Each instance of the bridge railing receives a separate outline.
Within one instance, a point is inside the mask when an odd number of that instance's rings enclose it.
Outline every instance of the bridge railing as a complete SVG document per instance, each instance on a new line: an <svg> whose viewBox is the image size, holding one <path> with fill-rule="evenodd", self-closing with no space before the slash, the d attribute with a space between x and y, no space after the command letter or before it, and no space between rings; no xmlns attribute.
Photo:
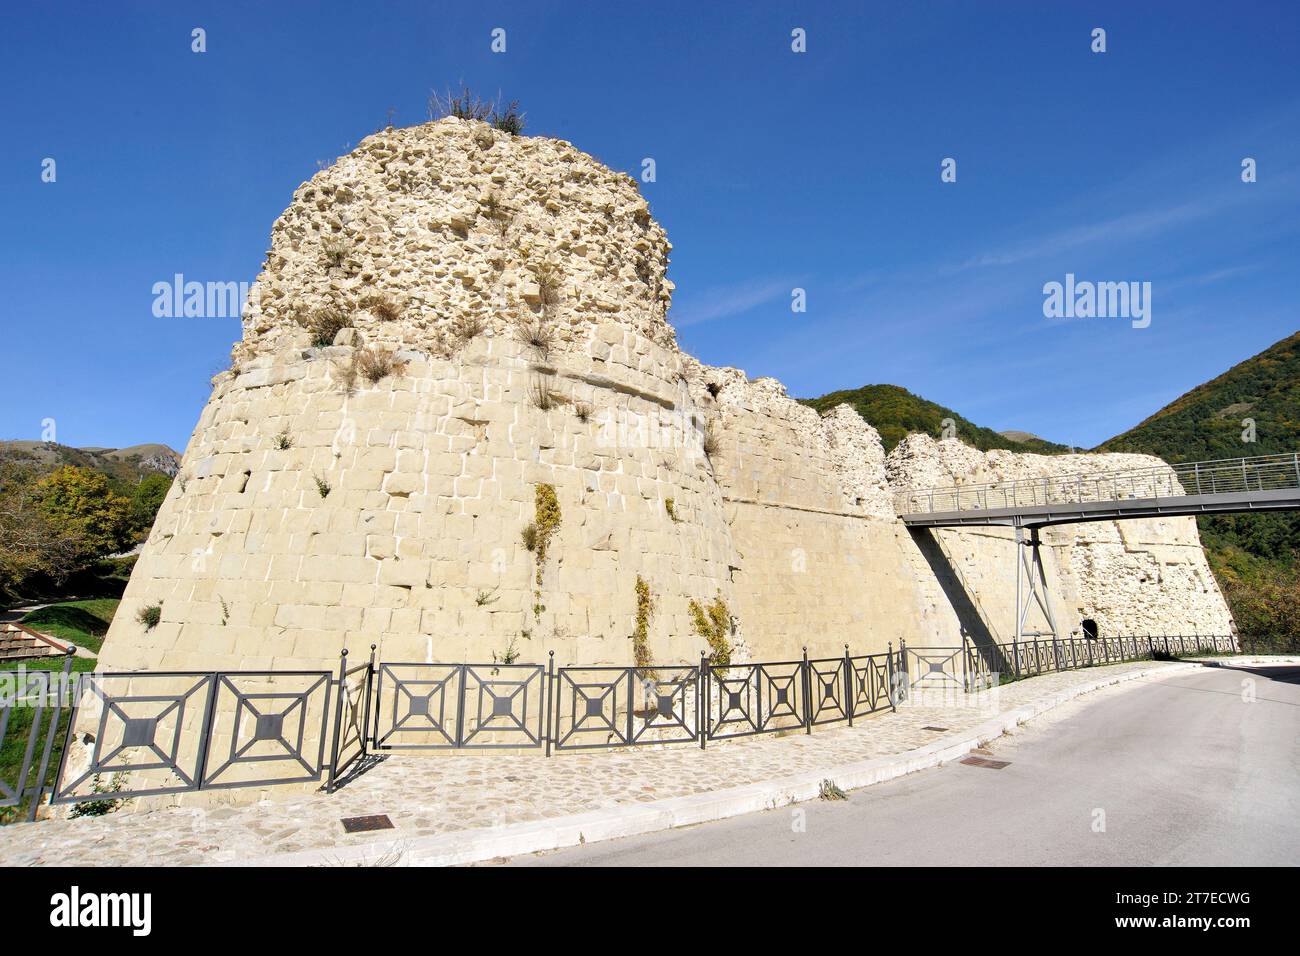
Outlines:
<svg viewBox="0 0 1300 956"><path fill-rule="evenodd" d="M1146 468L1042 477L904 491L895 496L894 505L898 515L998 509L1020 509L1066 504L1300 489L1300 453L1154 466Z"/></svg>

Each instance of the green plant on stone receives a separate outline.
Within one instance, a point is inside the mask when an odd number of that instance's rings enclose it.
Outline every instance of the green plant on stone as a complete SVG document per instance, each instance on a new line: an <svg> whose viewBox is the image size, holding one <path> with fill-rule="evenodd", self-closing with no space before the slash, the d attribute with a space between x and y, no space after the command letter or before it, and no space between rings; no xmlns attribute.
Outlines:
<svg viewBox="0 0 1300 956"><path fill-rule="evenodd" d="M143 606L137 611L136 619L147 631L151 631L160 623L162 610L161 603Z"/></svg>
<svg viewBox="0 0 1300 956"><path fill-rule="evenodd" d="M68 815L73 818L103 816L115 811L126 802L126 798L110 798L99 800L89 800L74 804ZM127 776L127 771L118 771L111 776L108 786L104 786L101 775L97 773L92 777L92 792L99 794L119 793L124 789Z"/></svg>
<svg viewBox="0 0 1300 956"><path fill-rule="evenodd" d="M525 115L519 111L519 102L515 100L506 105L503 109L499 109L494 105L489 120L491 127L514 136L520 135L525 127Z"/></svg>
<svg viewBox="0 0 1300 956"><path fill-rule="evenodd" d="M705 639L711 650L710 661L715 667L728 667L731 662L732 646L728 638L731 630L730 611L720 595L709 606L703 606L694 600L689 601L688 609L696 632Z"/></svg>
<svg viewBox="0 0 1300 956"><path fill-rule="evenodd" d="M543 483L536 486L535 493L535 515L534 519L535 537L536 572L535 579L538 586L542 584L543 570L548 554L549 545L561 522L561 512L554 486L550 484Z"/></svg>
<svg viewBox="0 0 1300 956"><path fill-rule="evenodd" d="M539 531L535 522L531 522L521 530L521 542L524 548L531 553L535 553L538 549L539 537Z"/></svg>
<svg viewBox="0 0 1300 956"><path fill-rule="evenodd" d="M482 607L496 602L499 598L496 597L496 592L500 586L487 590L479 590L476 595L475 601L477 606Z"/></svg>
<svg viewBox="0 0 1300 956"><path fill-rule="evenodd" d="M314 476L314 480L318 493L322 499L327 498L332 489L330 483L324 478L320 476Z"/></svg>
<svg viewBox="0 0 1300 956"><path fill-rule="evenodd" d="M653 657L649 645L649 629L654 610L654 601L648 583L638 574L635 585L636 605L635 627L632 637L634 663L640 676L657 679L658 674L652 669Z"/></svg>
<svg viewBox="0 0 1300 956"><path fill-rule="evenodd" d="M675 523L681 520L676 513L675 508L675 500L672 498L666 498L664 502L666 512L672 521Z"/></svg>
<svg viewBox="0 0 1300 956"><path fill-rule="evenodd" d="M823 779L819 786L819 798L823 800L831 801L848 800L847 794L832 780L828 779Z"/></svg>
<svg viewBox="0 0 1300 956"><path fill-rule="evenodd" d="M512 635L506 647L499 656L496 651L492 651L492 656L494 665L510 665L516 663L520 657L520 653L518 649L515 636ZM499 674L499 666L494 666L492 673L494 676Z"/></svg>
<svg viewBox="0 0 1300 956"><path fill-rule="evenodd" d="M275 437L274 442L275 447L280 450L287 450L293 447L293 440L286 430L282 431Z"/></svg>

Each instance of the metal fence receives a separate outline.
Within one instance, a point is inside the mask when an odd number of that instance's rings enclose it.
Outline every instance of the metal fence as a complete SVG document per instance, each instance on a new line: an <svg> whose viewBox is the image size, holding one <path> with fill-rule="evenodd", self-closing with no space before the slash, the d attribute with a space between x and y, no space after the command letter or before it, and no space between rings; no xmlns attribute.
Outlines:
<svg viewBox="0 0 1300 956"><path fill-rule="evenodd" d="M1230 653L1239 649L1232 635L1194 635L1102 636L1094 639L1034 640L1009 643L977 644L964 638L961 646L927 647L902 646L902 658L905 675L903 682L906 688L949 688L966 692L986 687L996 681L1013 680L1059 671L1153 658L1160 653L1171 657L1209 653Z"/></svg>
<svg viewBox="0 0 1300 956"><path fill-rule="evenodd" d="M61 669L0 673L11 679L0 688L0 747L13 767L13 781L0 778L0 804L34 819L39 803L72 804L230 788L318 782L331 791L367 757L391 751L453 749L569 751L651 745L695 744L774 733L813 733L813 729L897 707L912 688L940 686L969 692L989 685L995 674L1013 678L1153 656L1236 650L1231 636L1134 637L941 647L889 647L884 653L814 658L718 665L702 654L698 665L556 667L553 652L547 664L377 662L373 645L368 660L351 666L344 650L337 671L260 671L71 673L73 648L68 650Z"/></svg>

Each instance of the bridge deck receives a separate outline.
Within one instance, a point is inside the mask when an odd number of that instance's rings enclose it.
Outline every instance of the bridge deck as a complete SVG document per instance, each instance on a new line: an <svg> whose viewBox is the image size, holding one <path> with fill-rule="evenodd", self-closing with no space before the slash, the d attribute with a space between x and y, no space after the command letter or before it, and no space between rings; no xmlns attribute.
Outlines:
<svg viewBox="0 0 1300 956"><path fill-rule="evenodd" d="M1145 469L1020 480L903 492L896 497L895 510L908 527L927 528L970 526L1017 526L1029 528L1080 522L1175 516L1300 510L1300 454L1281 455L1184 464Z"/></svg>
<svg viewBox="0 0 1300 956"><path fill-rule="evenodd" d="M899 516L908 527L1009 526L1035 527L1092 521L1191 515L1300 510L1300 490L1278 490L1214 495L1200 495L1057 504L1016 508L973 509L964 511L912 513Z"/></svg>

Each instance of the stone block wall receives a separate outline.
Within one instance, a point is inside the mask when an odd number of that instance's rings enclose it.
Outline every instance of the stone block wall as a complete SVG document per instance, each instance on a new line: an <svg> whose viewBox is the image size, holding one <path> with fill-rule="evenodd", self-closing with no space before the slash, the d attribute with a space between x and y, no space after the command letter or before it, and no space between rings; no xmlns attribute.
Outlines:
<svg viewBox="0 0 1300 956"><path fill-rule="evenodd" d="M482 124L451 119L403 130L384 130L303 185L274 226L263 272L252 290L232 369L218 377L104 645L105 669L333 668L343 647L360 656L374 643L385 661L545 661L552 650L559 664L630 664L642 580L654 608L646 636L650 658L660 664L697 662L706 640L695 632L689 603L725 602L735 661L820 656L884 650L887 643L950 644L983 625L1006 639L1014 603L1013 550L1005 531L969 530L914 536L895 518L891 494L902 489L1150 463L1136 456L1038 456L989 453L913 435L886 458L876 430L845 405L823 417L789 398L779 382L703 365L679 350L669 322L668 240L632 181L561 141L505 135ZM1048 576L1063 631L1092 616L1106 632L1229 628L1231 622L1188 518L1069 526L1044 532ZM553 488L561 517L541 565L523 540L543 486ZM352 372L359 359L389 361L392 372L373 381ZM324 342L316 320L331 309L347 326ZM136 614L160 605L161 623L147 631Z"/></svg>

